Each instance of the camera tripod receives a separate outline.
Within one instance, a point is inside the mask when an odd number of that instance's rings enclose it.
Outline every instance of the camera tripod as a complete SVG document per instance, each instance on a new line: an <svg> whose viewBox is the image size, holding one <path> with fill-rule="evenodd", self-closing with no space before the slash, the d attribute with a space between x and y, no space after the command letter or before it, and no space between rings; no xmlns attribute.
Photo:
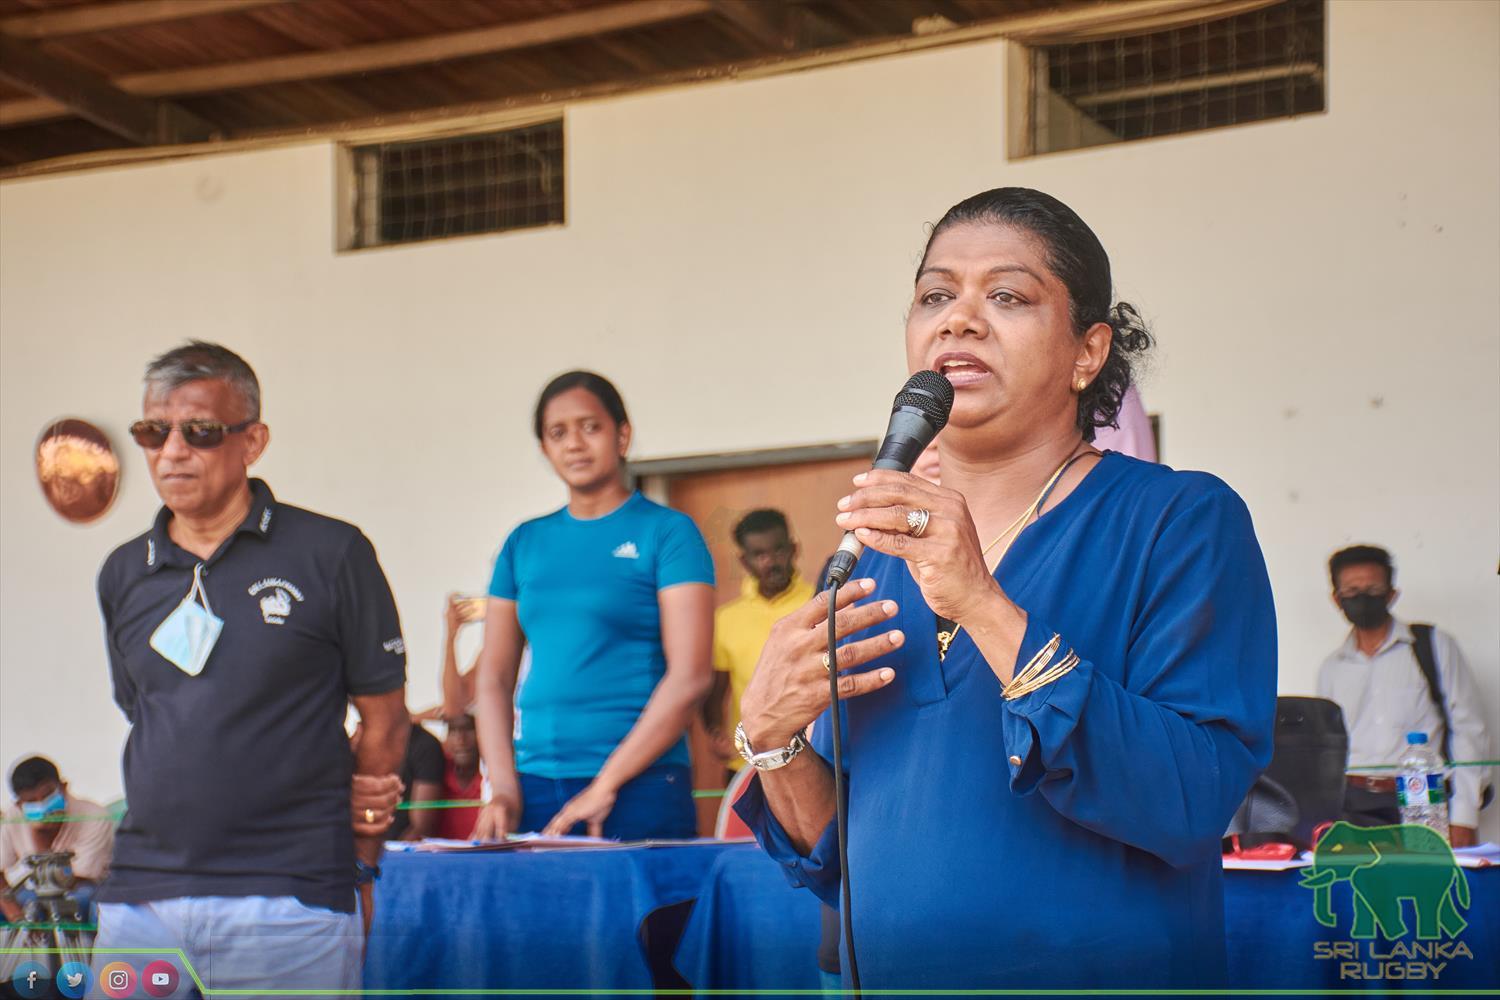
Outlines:
<svg viewBox="0 0 1500 1000"><path fill-rule="evenodd" d="M93 943L93 929L84 923L84 907L72 893L76 880L71 869L72 851L31 855L25 859L29 871L11 890L21 890L29 887L34 897L25 902L23 922L0 928L0 981L8 981L17 966L26 961L35 961L54 972L68 962L88 963Z"/></svg>

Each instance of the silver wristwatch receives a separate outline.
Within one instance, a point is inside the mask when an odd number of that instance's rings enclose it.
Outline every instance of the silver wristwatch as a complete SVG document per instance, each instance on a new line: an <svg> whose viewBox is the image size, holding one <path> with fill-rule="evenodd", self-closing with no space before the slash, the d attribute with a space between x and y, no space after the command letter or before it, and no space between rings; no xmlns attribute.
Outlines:
<svg viewBox="0 0 1500 1000"><path fill-rule="evenodd" d="M787 746L761 752L757 752L750 744L745 733L743 722L736 726L734 734L734 743L737 750L745 761L759 771L771 771L785 766L808 746L804 731L795 734Z"/></svg>

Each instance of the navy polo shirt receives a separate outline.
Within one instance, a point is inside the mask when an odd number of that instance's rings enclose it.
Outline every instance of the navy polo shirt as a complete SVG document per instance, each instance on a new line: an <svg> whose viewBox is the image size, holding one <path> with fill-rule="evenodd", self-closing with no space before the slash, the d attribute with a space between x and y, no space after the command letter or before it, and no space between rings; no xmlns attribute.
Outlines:
<svg viewBox="0 0 1500 1000"><path fill-rule="evenodd" d="M394 599L370 541L353 525L275 501L265 482L251 479L252 507L245 520L207 561L179 548L167 535L171 513L163 508L150 531L120 546L105 560L98 583L115 699L132 724L122 762L128 809L117 831L110 875L97 896L100 901L132 903L184 896L294 896L306 904L349 913L354 909L354 847L350 813L352 758L344 728L348 697L396 691L405 683L405 649ZM188 594L199 562L208 603L225 625L200 674L191 677L150 647L151 634Z"/></svg>

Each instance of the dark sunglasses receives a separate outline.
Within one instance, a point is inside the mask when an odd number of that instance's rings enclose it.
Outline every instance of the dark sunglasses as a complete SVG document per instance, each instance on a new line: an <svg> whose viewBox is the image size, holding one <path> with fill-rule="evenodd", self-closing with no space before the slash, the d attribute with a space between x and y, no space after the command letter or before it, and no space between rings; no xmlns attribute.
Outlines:
<svg viewBox="0 0 1500 1000"><path fill-rule="evenodd" d="M174 426L179 430L186 444L193 449L211 449L222 445L226 434L241 433L259 421L252 419L233 425L227 425L219 421L199 419L192 419L175 424L157 420L143 420L133 423L128 430L138 446L153 450L162 448L168 440Z"/></svg>

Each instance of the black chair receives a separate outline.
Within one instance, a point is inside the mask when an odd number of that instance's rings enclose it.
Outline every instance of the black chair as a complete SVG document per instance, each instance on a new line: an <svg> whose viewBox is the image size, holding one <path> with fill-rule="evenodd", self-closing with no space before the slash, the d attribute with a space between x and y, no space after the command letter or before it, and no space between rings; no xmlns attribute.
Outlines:
<svg viewBox="0 0 1500 1000"><path fill-rule="evenodd" d="M1312 846L1312 833L1319 825L1339 819L1343 812L1349 739L1338 704L1321 698L1285 696L1277 698L1273 758L1236 813L1225 836L1238 835L1244 847L1275 841L1289 842L1304 850Z"/></svg>

